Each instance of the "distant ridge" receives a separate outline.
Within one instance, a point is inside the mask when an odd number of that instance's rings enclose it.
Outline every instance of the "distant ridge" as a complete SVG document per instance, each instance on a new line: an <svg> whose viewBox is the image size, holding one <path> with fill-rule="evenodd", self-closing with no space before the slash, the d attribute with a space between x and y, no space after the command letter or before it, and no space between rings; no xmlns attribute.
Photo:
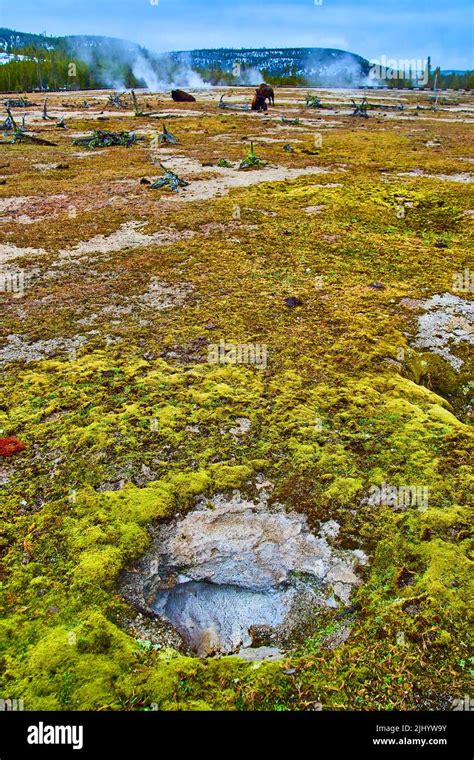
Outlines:
<svg viewBox="0 0 474 760"><path fill-rule="evenodd" d="M175 51L161 55L150 51L136 43L118 38L90 35L50 36L0 28L0 48L7 53L27 47L33 47L48 50L61 50L86 59L88 63L91 55L113 55L115 59L127 59L130 53L142 53L150 60L159 60L165 56L177 62L184 62L195 70L213 70L217 69L226 74L232 74L235 64L240 63L245 69L254 69L256 73L264 71L270 76L288 76L308 80L316 78L320 81L327 79L332 81L341 79L343 84L367 76L370 66L369 61L360 56L340 49L303 47L287 48L226 48L198 49L187 51Z"/></svg>
<svg viewBox="0 0 474 760"><path fill-rule="evenodd" d="M231 73L236 63L261 71L265 71L271 76L290 76L310 80L316 77L320 80L326 77L332 79L342 78L348 80L359 79L368 75L370 67L369 61L362 57L353 53L334 48L293 47L295 48L240 48L201 49L172 53L173 58L182 59L187 57L192 67L198 69L210 69L217 67L225 73Z"/></svg>
<svg viewBox="0 0 474 760"><path fill-rule="evenodd" d="M176 88L198 88L212 85L225 86L256 85L264 80L275 86L334 87L374 87L374 77L370 77L371 63L360 55L339 49L314 47L208 48L157 53L129 40L99 35L51 36L0 28L0 92L19 92L23 90L86 89L109 88L119 90L146 87L153 91L164 91ZM431 88L474 89L474 72L448 69L442 72L438 66L431 74L427 85ZM375 82L375 86L402 87L414 87L414 83L407 78L384 82ZM70 74L72 63L75 74Z"/></svg>

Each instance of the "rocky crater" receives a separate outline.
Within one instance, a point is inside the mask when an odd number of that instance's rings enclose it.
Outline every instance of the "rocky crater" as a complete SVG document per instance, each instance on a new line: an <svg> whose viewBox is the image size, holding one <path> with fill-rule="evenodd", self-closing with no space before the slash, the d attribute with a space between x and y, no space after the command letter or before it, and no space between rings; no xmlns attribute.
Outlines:
<svg viewBox="0 0 474 760"><path fill-rule="evenodd" d="M135 606L169 623L179 632L191 651L199 656L237 653L242 648L281 644L308 626L323 609L348 604L353 589L360 581L355 570L368 559L362 550L338 550L330 544L339 534L339 525L334 520L321 524L318 535L310 532L305 516L286 512L280 504L269 508L265 494L256 502L247 501L236 491L231 498L218 494L211 503L202 501L192 512L154 529L152 546L136 566L122 576L120 592Z"/></svg>

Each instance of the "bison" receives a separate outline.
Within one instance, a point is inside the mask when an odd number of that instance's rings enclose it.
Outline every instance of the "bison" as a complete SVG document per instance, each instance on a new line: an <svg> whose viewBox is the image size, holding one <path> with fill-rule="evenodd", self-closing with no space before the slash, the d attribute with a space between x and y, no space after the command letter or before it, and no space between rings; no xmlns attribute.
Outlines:
<svg viewBox="0 0 474 760"><path fill-rule="evenodd" d="M171 91L172 99L176 102L196 102L195 97L188 93L180 89L176 89Z"/></svg>
<svg viewBox="0 0 474 760"><path fill-rule="evenodd" d="M264 111L265 113L268 109L265 98L257 92L259 91L256 89L256 93L252 101L251 110L259 112Z"/></svg>
<svg viewBox="0 0 474 760"><path fill-rule="evenodd" d="M263 83L258 87L257 92L258 94L264 97L264 99L269 101L274 107L275 103L274 91L272 87L264 83Z"/></svg>

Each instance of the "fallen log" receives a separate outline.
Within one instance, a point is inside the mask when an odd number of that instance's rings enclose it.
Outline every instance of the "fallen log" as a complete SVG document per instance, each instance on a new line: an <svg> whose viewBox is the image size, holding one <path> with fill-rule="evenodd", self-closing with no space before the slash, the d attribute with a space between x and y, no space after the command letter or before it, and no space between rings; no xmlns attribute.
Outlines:
<svg viewBox="0 0 474 760"><path fill-rule="evenodd" d="M122 101L122 97L126 94L124 93L114 93L108 96L108 102L111 106L119 108L126 108L126 104Z"/></svg>
<svg viewBox="0 0 474 760"><path fill-rule="evenodd" d="M10 125L9 129L13 129L14 131L18 131L18 129L19 129L11 111L7 106L7 116L8 114L7 122L9 119Z"/></svg>
<svg viewBox="0 0 474 760"><path fill-rule="evenodd" d="M12 114L8 107L7 110L7 117L3 123L2 128L3 132L17 131L18 127Z"/></svg>
<svg viewBox="0 0 474 760"><path fill-rule="evenodd" d="M160 189L168 185L174 192L178 192L180 187L185 187L189 185L188 182L178 177L178 175L171 171L167 169L160 163L159 165L163 172L164 172L164 176L154 181L150 186L151 189Z"/></svg>
<svg viewBox="0 0 474 760"><path fill-rule="evenodd" d="M54 117L49 116L47 112L47 97L44 102L43 108L43 112L42 116L43 120L54 120Z"/></svg>
<svg viewBox="0 0 474 760"><path fill-rule="evenodd" d="M21 127L17 124L9 108L7 108L8 119L6 120L10 122L10 127L9 131L13 131L13 135L12 144L21 142L46 146L56 146L56 144L25 132L25 120L23 116Z"/></svg>
<svg viewBox="0 0 474 760"><path fill-rule="evenodd" d="M320 99L318 96L308 93L306 96L306 104L305 102L306 107L311 108L321 108L323 107Z"/></svg>
<svg viewBox="0 0 474 760"><path fill-rule="evenodd" d="M32 106L33 104L25 98L22 98L18 99L9 99L5 101L5 105L6 107L15 108L19 108Z"/></svg>
<svg viewBox="0 0 474 760"><path fill-rule="evenodd" d="M163 122L163 128L162 133L157 136L158 144L178 144L179 140L173 134L167 130L166 126Z"/></svg>
<svg viewBox="0 0 474 760"><path fill-rule="evenodd" d="M219 102L218 107L221 109L233 110L242 111L249 111L251 106L247 103L242 105L234 104L229 104L224 102L224 95L222 95Z"/></svg>
<svg viewBox="0 0 474 760"><path fill-rule="evenodd" d="M351 116L356 117L368 118L367 110L369 106L368 102L365 96L360 103L361 104L357 104L354 99L351 99L353 106L354 110Z"/></svg>
<svg viewBox="0 0 474 760"><path fill-rule="evenodd" d="M29 143L38 145L56 147L57 144L32 135L23 132L20 128L14 133L13 137L12 144L19 142Z"/></svg>
<svg viewBox="0 0 474 760"><path fill-rule="evenodd" d="M135 117L145 117L155 115L159 113L160 112L145 112L141 110L139 106L137 97L134 91L132 89L131 93L133 101L134 107L134 112Z"/></svg>
<svg viewBox="0 0 474 760"><path fill-rule="evenodd" d="M122 146L129 147L142 138L138 138L134 132L107 132L98 130L94 130L91 135L73 140L73 145L79 145L90 149L117 146Z"/></svg>

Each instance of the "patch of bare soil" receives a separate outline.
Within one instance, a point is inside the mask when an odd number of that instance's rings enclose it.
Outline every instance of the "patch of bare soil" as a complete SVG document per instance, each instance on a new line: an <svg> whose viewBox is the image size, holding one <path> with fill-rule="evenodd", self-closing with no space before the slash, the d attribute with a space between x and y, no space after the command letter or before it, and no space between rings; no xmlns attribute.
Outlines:
<svg viewBox="0 0 474 760"><path fill-rule="evenodd" d="M36 221L62 213L66 212L71 205L71 201L66 194L59 194L46 197L42 196L34 196L0 199L0 222L26 223L32 223ZM6 212L7 216L2 214Z"/></svg>
<svg viewBox="0 0 474 760"><path fill-rule="evenodd" d="M28 247L23 248L15 245L2 243L0 246L0 265L3 265L22 257L23 256L31 256L42 255L47 252L43 249L39 249Z"/></svg>
<svg viewBox="0 0 474 760"><path fill-rule="evenodd" d="M193 290L193 286L189 283L168 284L155 277L152 277L147 291L137 299L140 304L149 308L159 310L164 310L170 308L182 307L190 294Z"/></svg>
<svg viewBox="0 0 474 760"><path fill-rule="evenodd" d="M0 348L0 366L13 362L21 361L27 363L53 357L59 354L67 354L73 361L76 357L76 351L87 339L83 336L76 336L73 338L56 338L48 340L41 340L33 342L29 342L20 335L9 335L6 339L6 344Z"/></svg>
<svg viewBox="0 0 474 760"><path fill-rule="evenodd" d="M101 149L101 152L97 151L95 152L91 150L82 152L73 153L72 156L82 159L92 157L97 157L104 154L109 152L108 149Z"/></svg>
<svg viewBox="0 0 474 760"><path fill-rule="evenodd" d="M215 176L209 179L199 179L191 183L189 187L180 192L173 195L167 193L167 200L173 202L209 200L214 197L228 194L231 189L242 187L248 187L267 182L283 181L296 179L302 176L331 173L337 170L320 167L290 168L283 166L266 166L266 167L249 171L243 171L224 169L214 166L212 171ZM179 165L173 160L168 161L166 167L178 172Z"/></svg>
<svg viewBox="0 0 474 760"><path fill-rule="evenodd" d="M243 224L237 221L227 223L211 222L200 226L199 228L201 233L206 237L212 236L216 233L232 233L242 231L250 231L259 229L259 225L251 224Z"/></svg>
<svg viewBox="0 0 474 760"><path fill-rule="evenodd" d="M0 198L0 221L10 221L12 217L6 217L5 214L7 212L12 212L23 207L27 203L33 199L27 196L22 197L14 197Z"/></svg>
<svg viewBox="0 0 474 760"><path fill-rule="evenodd" d="M100 253L105 254L126 249L144 247L152 245L163 245L189 239L194 236L195 232L188 230L182 232L168 228L147 235L140 230L145 224L139 221L133 221L122 224L119 229L109 235L97 235L87 241L80 242L72 248L60 250L60 256L64 258L78 257L93 253Z"/></svg>
<svg viewBox="0 0 474 760"><path fill-rule="evenodd" d="M416 177L461 183L472 183L474 179L474 175L468 172L453 174L430 174L421 169L416 169L406 172L397 172L397 176Z"/></svg>

